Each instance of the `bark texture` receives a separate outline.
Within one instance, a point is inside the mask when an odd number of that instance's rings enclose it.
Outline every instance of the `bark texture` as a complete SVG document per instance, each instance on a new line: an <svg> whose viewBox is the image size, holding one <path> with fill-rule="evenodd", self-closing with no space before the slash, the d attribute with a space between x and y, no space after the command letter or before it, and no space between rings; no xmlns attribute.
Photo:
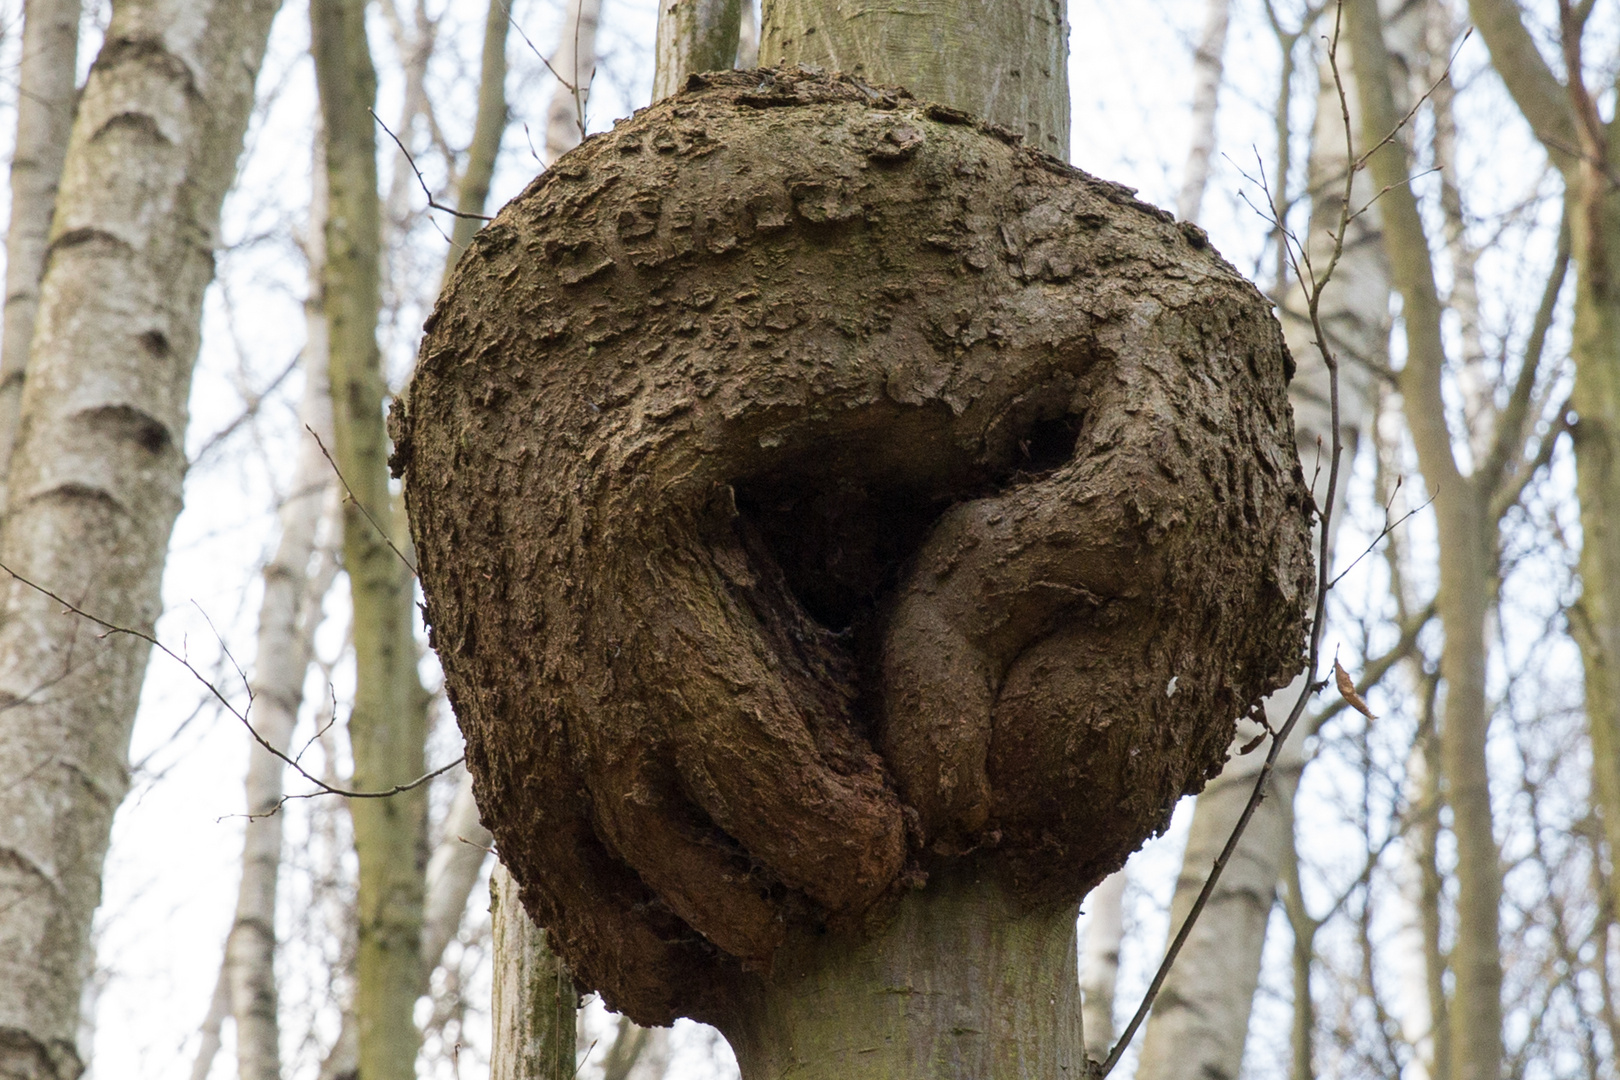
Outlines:
<svg viewBox="0 0 1620 1080"><path fill-rule="evenodd" d="M77 45L81 8L80 0L26 0L23 11L22 50L17 76L17 133L10 169L11 217L6 239L4 323L0 327L0 511L5 507L5 482L15 440L22 386L33 332L50 229L74 112Z"/></svg>
<svg viewBox="0 0 1620 1080"><path fill-rule="evenodd" d="M763 6L759 58L762 65L789 67L798 65L842 71L866 82L903 85L920 97L974 114L1020 135L1029 146L1067 161L1070 123L1067 66L1066 0L913 0L902 7L878 0L831 3L826 0L766 0Z"/></svg>
<svg viewBox="0 0 1620 1080"><path fill-rule="evenodd" d="M764 991L774 954L821 932L853 933L973 850L1015 905L1068 904L1107 874L1219 766L1237 717L1296 671L1310 580L1308 502L1283 393L1290 361L1263 299L1189 226L957 112L855 81L776 72L713 75L564 157L478 235L431 319L407 407L395 409L396 467L404 473L430 618L482 808L530 909L582 983L642 1024L689 1015L725 1022Z"/></svg>
<svg viewBox="0 0 1620 1080"><path fill-rule="evenodd" d="M110 622L151 631L160 607L160 578L170 531L180 506L187 402L221 201L234 175L275 0L129 0L118 5L80 101L62 173L10 475L11 504L0 537L0 560L17 573L84 605ZM0 792L0 1076L74 1078L81 1068L74 1040L89 931L112 817L128 786L127 745L150 648L131 636L100 637L94 625L63 613L60 604L8 579L0 637L0 769L9 779Z"/></svg>

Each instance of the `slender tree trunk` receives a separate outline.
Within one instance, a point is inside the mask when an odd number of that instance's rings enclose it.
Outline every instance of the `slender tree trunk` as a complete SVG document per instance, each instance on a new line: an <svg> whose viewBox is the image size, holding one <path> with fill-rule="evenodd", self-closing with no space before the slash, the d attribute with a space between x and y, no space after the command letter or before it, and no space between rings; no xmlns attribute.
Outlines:
<svg viewBox="0 0 1620 1080"><path fill-rule="evenodd" d="M1087 896L1083 906L1090 910L1080 970L1084 1029L1087 1056L1098 1061L1105 1060L1112 1047L1114 1032L1113 1018L1116 988L1124 926L1123 905L1128 879L1127 872L1123 869L1108 877Z"/></svg>
<svg viewBox="0 0 1620 1080"><path fill-rule="evenodd" d="M344 508L344 565L350 580L357 688L349 724L356 786L376 791L415 779L424 771L425 719L412 628L413 581L383 530L392 527L383 410L386 392L375 334L379 307L380 212L372 115L376 82L364 26L365 0L316 0L311 6L313 47L327 147L327 172L330 197L324 300L329 339L336 462L351 495ZM412 1014L421 978L421 943L424 891L426 789L422 787L389 797L352 800L351 809L359 866L356 1016L358 1025L359 1073L368 1080L407 1080L414 1077L418 1038Z"/></svg>
<svg viewBox="0 0 1620 1080"><path fill-rule="evenodd" d="M1408 358L1400 384L1420 467L1434 502L1440 538L1438 610L1446 632L1440 667L1445 686L1441 742L1443 777L1457 845L1457 941L1451 958L1455 989L1451 1011L1454 1075L1461 1080L1498 1080L1503 1059L1499 922L1501 871L1493 832L1485 753L1489 714L1485 693L1485 625L1494 593L1496 536L1488 495L1477 477L1463 477L1453 457L1440 384L1445 357L1440 328L1440 310L1427 241L1411 190L1404 144L1397 137L1371 157L1369 166L1382 197L1386 244L1396 285L1402 296ZM1346 30L1353 47L1363 140L1370 146L1394 131L1402 118L1395 105L1389 62L1377 9L1369 0L1353 0L1345 5Z"/></svg>
<svg viewBox="0 0 1620 1080"><path fill-rule="evenodd" d="M482 869L492 837L480 822L472 790L470 774L463 771L455 796L445 819L442 839L435 847L428 863L422 939L423 993L427 990L426 980L438 963L448 943L459 931L469 897Z"/></svg>
<svg viewBox="0 0 1620 1080"><path fill-rule="evenodd" d="M499 863L491 877L491 908L493 927L492 1021L494 1034L490 1064L490 1080L572 1080L575 1075L575 1022L577 999L570 974L545 944L545 931L534 925L520 902L517 883Z"/></svg>
<svg viewBox="0 0 1620 1080"><path fill-rule="evenodd" d="M507 121L506 72L506 48L510 20L505 0L490 0L486 16L474 130L465 167L458 185L456 208L460 214L452 225L451 250L447 258L443 280L447 280L457 261L481 225L475 215L483 214Z"/></svg>
<svg viewBox="0 0 1620 1080"><path fill-rule="evenodd" d="M1192 111L1193 131L1181 189L1177 201L1177 215L1184 220L1198 221L1210 171L1210 164L1215 144L1218 95L1223 73L1224 51L1229 22L1230 0L1207 0L1205 25L1194 55L1194 85ZM1278 180L1286 183L1285 175Z"/></svg>
<svg viewBox="0 0 1620 1080"><path fill-rule="evenodd" d="M1593 787L1611 852L1620 850L1620 191L1611 180L1615 122L1604 124L1578 70L1580 31L1571 25L1564 28L1565 82L1560 83L1521 22L1518 5L1507 0L1471 0L1469 11L1489 49L1495 69L1563 176L1570 209L1572 252L1577 271L1571 351L1576 371L1571 403L1580 420L1572 429L1583 540L1579 568L1583 592L1570 613L1571 631L1582 651L1588 724L1593 747ZM1612 901L1620 911L1620 874L1611 875Z"/></svg>
<svg viewBox="0 0 1620 1080"><path fill-rule="evenodd" d="M562 81L554 88L547 116L545 152L547 166L583 139L589 91L597 62L596 41L602 0L568 0L552 65ZM673 29L677 22L674 16L665 19L666 8L660 7L659 72L664 70L664 41L662 36L667 25ZM691 0L678 0L684 17ZM654 99L668 94L659 94L655 86Z"/></svg>
<svg viewBox="0 0 1620 1080"><path fill-rule="evenodd" d="M230 1015L230 991L227 973L223 962L209 1006L199 1030L199 1045L192 1067L191 1080L208 1080L215 1059L221 1049L223 1023Z"/></svg>
<svg viewBox="0 0 1620 1080"><path fill-rule="evenodd" d="M740 8L740 22L738 48L735 63L737 68L747 70L757 67L759 60L759 11L754 0L742 0Z"/></svg>
<svg viewBox="0 0 1620 1080"><path fill-rule="evenodd" d="M678 91L690 74L731 68L737 55L742 4L746 0L660 0L655 51L656 64L652 100L657 101ZM577 4L587 0L573 0Z"/></svg>
<svg viewBox="0 0 1620 1080"><path fill-rule="evenodd" d="M65 161L44 272L10 478L11 503L0 536L0 558L10 569L114 623L150 632L160 609L160 581L170 531L180 506L187 400L221 202L235 171L275 2L271 0L124 0L117 8L79 104ZM74 1039L90 929L112 817L129 784L126 751L150 647L128 634L111 636L18 581L4 587L5 618L0 633L0 774L0 819L10 823L0 836L0 1076L76 1077L82 1067Z"/></svg>
<svg viewBox="0 0 1620 1080"><path fill-rule="evenodd" d="M901 85L920 97L958 108L1022 134L1027 144L1067 161L1069 144L1069 101L1067 81L1067 25L1065 0L985 0L981 3L962 3L957 0L917 0L902 7L879 0L768 0L763 9L760 60L766 66L804 64L845 71L869 82Z"/></svg>
<svg viewBox="0 0 1620 1080"><path fill-rule="evenodd" d="M333 486L331 468L313 439L303 432L290 491L279 509L281 536L273 559L265 569L250 719L261 738L285 754L303 701L303 688L313 650L313 635L330 576L309 574L319 527ZM225 969L236 1026L238 1073L242 1080L280 1080L278 997L274 969L276 950L275 915L283 830L279 806L283 791L283 762L255 742L250 745L246 790L249 819L245 828L243 866L234 923L226 944ZM324 164L318 139L307 247L311 290L306 300L305 389L299 419L329 444L333 433L325 318L321 303L326 212Z"/></svg>
<svg viewBox="0 0 1620 1080"><path fill-rule="evenodd" d="M0 513L6 505L5 482L15 440L23 381L37 312L48 239L73 117L80 0L26 0L23 11L22 51L17 76L17 131L10 172L11 218L6 240L6 290L3 322L0 326Z"/></svg>

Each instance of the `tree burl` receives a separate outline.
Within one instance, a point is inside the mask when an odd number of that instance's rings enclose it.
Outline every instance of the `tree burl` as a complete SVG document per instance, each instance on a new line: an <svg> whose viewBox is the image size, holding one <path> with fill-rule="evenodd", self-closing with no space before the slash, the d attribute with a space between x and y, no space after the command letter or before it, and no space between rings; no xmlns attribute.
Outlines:
<svg viewBox="0 0 1620 1080"><path fill-rule="evenodd" d="M874 933L906 894L969 868L1024 905L1071 905L1167 821L1174 803L1220 770L1238 717L1299 670L1311 583L1310 512L1284 389L1292 366L1267 302L1188 225L963 114L841 76L766 71L709 75L567 154L478 233L429 321L417 373L393 423L433 640L464 735L480 807L529 909L583 986L640 1023L727 1016L769 980L784 946Z"/></svg>

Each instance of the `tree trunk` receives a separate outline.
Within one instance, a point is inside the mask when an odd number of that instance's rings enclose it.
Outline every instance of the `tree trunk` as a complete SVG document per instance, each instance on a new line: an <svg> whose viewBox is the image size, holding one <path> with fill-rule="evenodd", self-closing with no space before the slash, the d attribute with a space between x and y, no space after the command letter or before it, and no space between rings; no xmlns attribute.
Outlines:
<svg viewBox="0 0 1620 1080"><path fill-rule="evenodd" d="M11 570L116 624L150 632L160 609L160 580L170 531L180 506L187 402L221 201L234 175L275 2L271 0L126 0L117 7L75 115L48 251L10 476L11 502L0 536L0 557ZM150 647L128 634L103 637L101 628L62 611L62 604L12 580L6 587L0 664L0 771L13 780L0 788L0 819L9 822L0 849L0 1076L57 1079L77 1076L81 1066L74 1038L90 928L112 816L128 787L126 750Z"/></svg>
<svg viewBox="0 0 1620 1080"><path fill-rule="evenodd" d="M1223 73L1224 51L1230 15L1230 0L1207 0L1206 22L1194 54L1194 86L1192 102L1192 134L1182 187L1177 198L1177 215L1184 220L1198 221L1209 176L1211 160L1215 144L1218 97ZM1278 178L1278 183L1287 183L1285 174Z"/></svg>
<svg viewBox="0 0 1620 1080"><path fill-rule="evenodd" d="M655 102L678 91L690 74L731 68L736 57L739 39L742 0L660 0L655 53L656 64L652 97ZM600 0L574 0L579 4Z"/></svg>
<svg viewBox="0 0 1620 1080"><path fill-rule="evenodd" d="M783 952L774 963L778 973L757 996L740 997L732 1012L714 1020L734 1048L744 1080L790 1075L805 1080L873 1080L904 1077L916 1080L1082 1078L1085 1068L1075 944L1076 903L1029 907L987 875L964 871L933 876L926 889L905 896L892 920L866 938L828 936Z"/></svg>
<svg viewBox="0 0 1620 1080"><path fill-rule="evenodd" d="M1080 972L1085 1043L1087 1056L1100 1061L1106 1060L1115 1036L1114 1019L1115 995L1124 927L1123 906L1128 878L1126 870L1121 869L1108 877L1085 898L1084 907L1090 912Z"/></svg>
<svg viewBox="0 0 1620 1080"><path fill-rule="evenodd" d="M916 0L902 8L880 0L768 0L763 9L759 62L767 66L809 65L846 72L870 83L901 85L923 100L935 101L1001 125L1023 136L1025 144L1067 161L1069 145L1066 0Z"/></svg>
<svg viewBox="0 0 1620 1080"><path fill-rule="evenodd" d="M490 1080L572 1080L576 1076L575 1021L578 1001L570 975L557 957L546 946L546 932L533 923L518 897L518 886L504 866L498 864L491 878L492 949L493 959L491 1015L494 1033L490 1062Z"/></svg>
<svg viewBox="0 0 1620 1080"><path fill-rule="evenodd" d="M48 239L74 112L77 44L81 9L80 0L24 0L22 50L17 76L17 128L10 173L11 217L6 242L4 322L0 327L0 513L6 506L6 478L15 441L22 388L38 305Z"/></svg>
<svg viewBox="0 0 1620 1080"><path fill-rule="evenodd" d="M508 118L505 84L507 71L506 50L510 20L506 0L490 0L486 16L474 130L467 154L467 161L458 186L456 207L459 213L452 226L450 251L447 256L442 282L447 281L457 261L483 223L475 215L484 214L489 190Z"/></svg>
<svg viewBox="0 0 1620 1080"><path fill-rule="evenodd" d="M596 42L602 0L568 0L552 65L561 80L553 90L548 112L545 139L545 162L547 166L583 139L590 85L593 80L597 61ZM660 7L660 34L664 30L663 14L666 8ZM689 5L693 0L678 0L682 4Z"/></svg>
<svg viewBox="0 0 1620 1080"><path fill-rule="evenodd" d="M250 719L260 737L285 754L298 719L321 603L333 575L310 576L310 562L316 547L317 531L333 487L331 468L313 438L302 432L292 485L278 512L281 536L274 558L265 569ZM284 816L279 812L283 789L283 761L253 741L246 781L247 823L245 827L243 865L234 923L226 944L225 968L236 1025L238 1073L242 1080L277 1080L280 1076L278 998L274 967L276 952L275 916ZM325 440L332 440L332 419L325 317L321 306L326 212L324 164L318 140L307 248L310 276L303 365L306 382L299 420Z"/></svg>
<svg viewBox="0 0 1620 1080"><path fill-rule="evenodd" d="M1499 852L1494 838L1485 750L1490 715L1485 690L1485 623L1494 598L1496 530L1482 476L1463 477L1454 459L1440 384L1445 358L1440 326L1440 308L1426 236L1411 192L1404 144L1398 136L1371 157L1368 166L1379 189L1393 277L1402 298L1408 357L1400 378L1406 414L1425 482L1433 498L1440 536L1438 610L1445 632L1440 672L1446 686L1441 739L1443 778L1457 845L1457 941L1451 957L1455 988L1451 1011L1454 1076L1459 1080L1498 1080L1503 1058L1499 911L1502 884ZM1389 61L1377 8L1370 0L1354 0L1345 5L1346 32L1353 49L1363 141L1370 146L1396 130L1402 116L1395 106Z"/></svg>
<svg viewBox="0 0 1620 1080"><path fill-rule="evenodd" d="M1571 223L1571 248L1577 272L1571 352L1576 368L1571 404L1579 419L1572 429L1583 540L1579 565L1582 593L1570 613L1571 632L1582 652L1587 716L1593 751L1593 790L1610 850L1620 852L1620 189L1613 183L1611 146L1615 123L1604 124L1579 73L1570 71L1572 60L1580 58L1579 30L1566 26L1564 48L1565 83L1560 83L1522 23L1518 6L1506 0L1472 0L1469 10L1490 52L1493 65L1564 179ZM1620 910L1620 874L1612 874L1611 901Z"/></svg>
<svg viewBox="0 0 1620 1080"><path fill-rule="evenodd" d="M383 409L386 392L375 334L379 303L380 219L373 120L368 108L375 98L375 78L364 26L365 0L317 0L311 6L313 48L327 145L329 203L324 301L328 327L334 411L334 458L351 496L344 505L343 552L352 598L357 691L348 727L354 756L354 785L380 791L422 775L426 726L412 627L413 580L384 530L392 528ZM360 1075L368 1080L412 1080L419 1041L412 1015L420 984L425 852L426 788L389 796L351 801L359 868L356 1011Z"/></svg>

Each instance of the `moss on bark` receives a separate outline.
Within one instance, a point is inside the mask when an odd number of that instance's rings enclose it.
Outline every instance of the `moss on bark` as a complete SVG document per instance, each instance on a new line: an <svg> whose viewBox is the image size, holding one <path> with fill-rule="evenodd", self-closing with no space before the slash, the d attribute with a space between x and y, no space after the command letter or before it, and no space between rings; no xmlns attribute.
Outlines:
<svg viewBox="0 0 1620 1080"><path fill-rule="evenodd" d="M711 75L566 155L479 234L430 320L416 377L394 424L430 619L482 808L530 909L582 983L642 1024L696 1015L738 1034L804 958L883 939L917 902L941 913L966 867L996 891L1002 916L1063 911L1167 821L1172 804L1219 769L1238 716L1297 671L1311 586L1308 505L1284 392L1291 362L1264 299L1189 226L962 114L849 79L767 71ZM1014 980L1036 995L1050 971Z"/></svg>

